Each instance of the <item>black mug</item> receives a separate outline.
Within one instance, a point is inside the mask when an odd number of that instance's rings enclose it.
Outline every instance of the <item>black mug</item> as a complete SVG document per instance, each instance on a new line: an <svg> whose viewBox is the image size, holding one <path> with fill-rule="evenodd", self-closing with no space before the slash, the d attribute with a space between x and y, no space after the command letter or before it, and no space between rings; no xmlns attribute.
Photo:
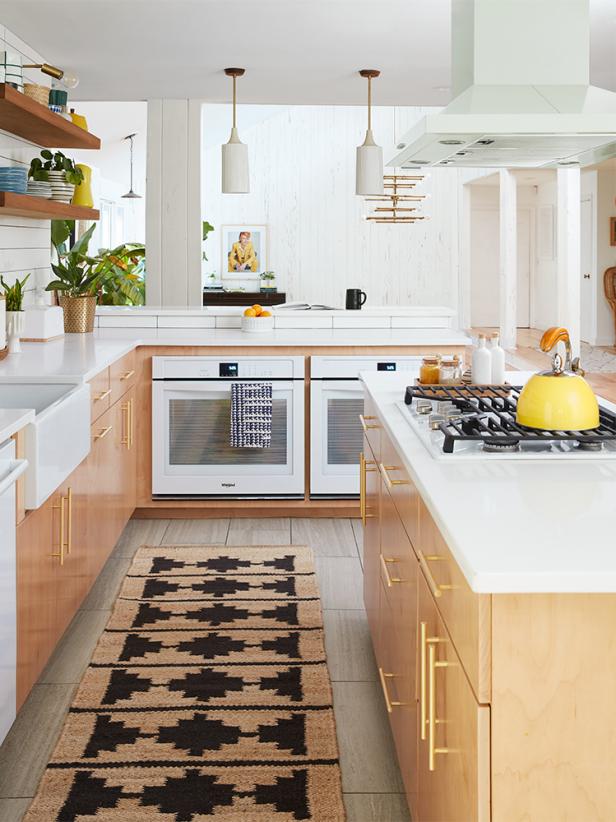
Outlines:
<svg viewBox="0 0 616 822"><path fill-rule="evenodd" d="M367 297L366 293L359 289L346 289L346 310L359 310L366 301Z"/></svg>

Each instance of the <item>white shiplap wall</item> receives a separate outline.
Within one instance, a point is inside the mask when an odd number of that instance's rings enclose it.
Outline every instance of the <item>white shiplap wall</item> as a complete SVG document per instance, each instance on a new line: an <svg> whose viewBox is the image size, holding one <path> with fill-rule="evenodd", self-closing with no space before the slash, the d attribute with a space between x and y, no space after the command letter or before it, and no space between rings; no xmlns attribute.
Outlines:
<svg viewBox="0 0 616 822"><path fill-rule="evenodd" d="M221 270L221 224L268 224L269 240L268 266L277 273L279 290L286 290L288 298L341 305L346 287L359 287L367 292L370 305L447 305L458 308L458 211L459 171L452 169L434 170L423 189L431 198L422 209L431 219L414 225L377 225L364 221L365 202L354 195L355 147L362 142L366 126L366 110L361 107L285 107L252 126L242 130L241 108L238 113L239 132L250 151L251 194L245 195L221 195L220 190L220 146L208 139L208 121L220 122L220 112L207 105L204 109L203 216L216 227L206 243L206 271ZM377 141L385 147L391 146L426 111L418 108L376 108L373 112L373 128Z"/></svg>
<svg viewBox="0 0 616 822"><path fill-rule="evenodd" d="M44 286L50 279L50 222L2 215L0 219L0 271L8 282L12 282L17 277L23 278L25 274L32 273L26 288L32 288L36 285ZM27 168L32 157L39 155L40 147L0 131L0 166L24 164ZM0 50L16 51L22 54L25 63L41 63L43 58L6 28L0 25ZM26 81L49 85L51 80L39 71L30 69L24 72ZM26 302L31 302L33 298L33 291L26 294Z"/></svg>

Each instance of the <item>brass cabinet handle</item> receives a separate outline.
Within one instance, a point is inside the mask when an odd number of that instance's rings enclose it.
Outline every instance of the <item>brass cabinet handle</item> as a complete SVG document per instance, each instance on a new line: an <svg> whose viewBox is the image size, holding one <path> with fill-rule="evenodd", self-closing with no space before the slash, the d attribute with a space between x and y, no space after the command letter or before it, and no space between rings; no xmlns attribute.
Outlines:
<svg viewBox="0 0 616 822"><path fill-rule="evenodd" d="M379 665L379 676L388 714L392 712L392 708L401 706L405 703L390 700L387 685L387 680L395 678L393 673L385 673Z"/></svg>
<svg viewBox="0 0 616 822"><path fill-rule="evenodd" d="M391 490L393 486L406 485L410 485L410 480L392 480L389 475L388 471L398 471L403 469L396 466L386 466L382 463L380 463L379 466L387 487Z"/></svg>
<svg viewBox="0 0 616 822"><path fill-rule="evenodd" d="M130 449L130 400L128 400L122 404L121 408L122 412L122 425L123 431L121 439L121 444L127 446L127 449ZM124 415L126 411L126 417Z"/></svg>
<svg viewBox="0 0 616 822"><path fill-rule="evenodd" d="M133 444L134 425L133 422L133 400L130 398L128 402L129 406L129 449L132 448Z"/></svg>
<svg viewBox="0 0 616 822"><path fill-rule="evenodd" d="M369 416L365 416L361 414L359 416L360 422L365 433L368 429L377 429L381 427L377 424L367 424L366 420L374 420L378 417L367 415Z"/></svg>
<svg viewBox="0 0 616 822"><path fill-rule="evenodd" d="M72 487L68 487L67 502L67 507L66 546L66 551L67 555L70 555L72 547Z"/></svg>
<svg viewBox="0 0 616 822"><path fill-rule="evenodd" d="M421 620L420 625L420 734L421 740L426 740L426 729L428 721L426 715L426 679L427 681L426 670L427 666L426 657L428 645L432 646L440 642L445 642L448 640L437 637L427 637L427 623Z"/></svg>
<svg viewBox="0 0 616 822"><path fill-rule="evenodd" d="M429 587L433 596L437 598L442 596L442 588L435 580L428 565L427 559L418 548L416 550L420 565L421 565ZM431 561L435 558L431 557Z"/></svg>
<svg viewBox="0 0 616 822"><path fill-rule="evenodd" d="M437 583L431 576L431 584L435 586L435 590L438 590L439 592L453 590L459 590L460 586L447 583ZM424 555L425 564L424 568L428 568L428 563L441 561L445 562L446 558L439 555ZM440 594L436 593L433 595L437 596Z"/></svg>
<svg viewBox="0 0 616 822"><path fill-rule="evenodd" d="M60 560L60 566L63 566L64 562L65 534L65 503L67 498L61 494L60 500L60 504L52 506L53 510L60 510L60 522L59 545L59 551L54 553L52 550L51 556Z"/></svg>
<svg viewBox="0 0 616 822"><path fill-rule="evenodd" d="M130 370L121 375L119 380L124 381L129 379L135 374L134 370Z"/></svg>
<svg viewBox="0 0 616 822"><path fill-rule="evenodd" d="M96 440L102 439L108 435L111 430L112 430L113 426L107 426L103 428L94 436L95 441Z"/></svg>
<svg viewBox="0 0 616 822"><path fill-rule="evenodd" d="M365 527L367 518L373 518L375 515L368 512L366 501L366 474L373 472L377 469L373 467L371 468L367 467L375 465L374 461L368 460L365 459L363 452L360 452L360 515L363 527Z"/></svg>
<svg viewBox="0 0 616 822"><path fill-rule="evenodd" d="M94 401L100 401L104 399L110 395L111 393L111 389L107 389L96 396L94 397Z"/></svg>
<svg viewBox="0 0 616 822"><path fill-rule="evenodd" d="M430 771L434 771L436 754L445 754L453 752L453 750L445 747L436 747L436 725L443 721L436 718L436 668L448 668L451 664L446 661L436 661L436 644L429 644L428 650L429 658L429 678L428 688L429 692L428 707L428 765Z"/></svg>
<svg viewBox="0 0 616 822"><path fill-rule="evenodd" d="M381 553L380 557L380 561L385 575L388 588L391 588L393 584L398 584L404 581L401 577L391 577L388 570L388 564L395 564L396 560L393 558L385 558Z"/></svg>

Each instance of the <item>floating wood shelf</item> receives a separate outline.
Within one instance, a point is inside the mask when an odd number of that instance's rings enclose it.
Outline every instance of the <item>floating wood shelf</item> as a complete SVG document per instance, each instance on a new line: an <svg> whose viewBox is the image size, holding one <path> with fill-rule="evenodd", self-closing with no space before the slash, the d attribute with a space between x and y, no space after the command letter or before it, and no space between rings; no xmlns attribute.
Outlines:
<svg viewBox="0 0 616 822"><path fill-rule="evenodd" d="M0 129L44 147L59 148L100 149L100 139L50 110L45 106L26 96L5 83L0 83Z"/></svg>
<svg viewBox="0 0 616 822"><path fill-rule="evenodd" d="M0 191L0 215L13 215L38 219L58 219L87 220L96 221L101 215L97 209L71 205L61 202L18 193Z"/></svg>

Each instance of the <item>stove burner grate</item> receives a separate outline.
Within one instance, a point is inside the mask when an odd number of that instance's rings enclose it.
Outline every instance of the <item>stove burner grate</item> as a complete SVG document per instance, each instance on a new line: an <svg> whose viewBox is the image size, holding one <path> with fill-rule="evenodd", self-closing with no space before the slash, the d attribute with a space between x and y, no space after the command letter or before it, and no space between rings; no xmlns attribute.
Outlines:
<svg viewBox="0 0 616 822"><path fill-rule="evenodd" d="M616 414L600 407L600 423L597 428L581 431L560 431L529 428L518 424L515 419L518 398L521 390L521 386L420 386L407 386L404 403L411 406L414 400L436 402L449 401L461 412L461 416L449 418L437 425L444 435L443 448L444 453L453 453L456 442L475 441L483 443L483 451L490 453L501 453L519 450L525 443L544 443L548 446L550 442L567 443L584 451L593 452L601 450L604 443L616 440Z"/></svg>

